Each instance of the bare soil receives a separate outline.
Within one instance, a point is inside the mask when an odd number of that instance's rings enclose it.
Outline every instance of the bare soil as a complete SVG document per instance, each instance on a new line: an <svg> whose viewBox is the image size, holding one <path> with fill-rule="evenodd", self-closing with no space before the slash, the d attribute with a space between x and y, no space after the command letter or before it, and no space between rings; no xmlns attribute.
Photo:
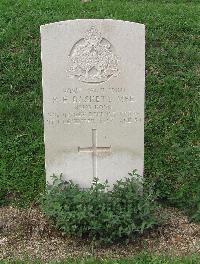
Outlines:
<svg viewBox="0 0 200 264"><path fill-rule="evenodd" d="M163 209L159 212L164 218L163 222L159 227L147 232L131 243L127 244L122 242L119 244L106 247L93 247L89 241L75 239L67 237L59 231L54 228L52 224L42 213L37 207L26 209L21 209L11 206L0 208L0 259L15 260L39 259L44 261L59 260L66 258L72 258L94 256L101 258L116 258L129 257L144 251L152 252L156 254L169 255L178 255L180 256L194 254L200 254L200 224L189 222L188 217L176 208L167 208Z"/></svg>

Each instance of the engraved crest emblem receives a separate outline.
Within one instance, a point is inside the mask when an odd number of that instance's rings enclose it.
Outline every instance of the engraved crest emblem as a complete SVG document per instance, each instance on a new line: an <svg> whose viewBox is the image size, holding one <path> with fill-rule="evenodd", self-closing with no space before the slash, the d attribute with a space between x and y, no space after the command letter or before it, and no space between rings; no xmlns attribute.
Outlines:
<svg viewBox="0 0 200 264"><path fill-rule="evenodd" d="M112 77L116 77L119 73L119 58L115 54L113 46L108 40L102 37L100 32L94 27L92 27L86 32L85 36L75 43L70 52L68 59L68 64L67 71L68 77L75 78L83 82L90 83L101 83L106 81Z"/></svg>

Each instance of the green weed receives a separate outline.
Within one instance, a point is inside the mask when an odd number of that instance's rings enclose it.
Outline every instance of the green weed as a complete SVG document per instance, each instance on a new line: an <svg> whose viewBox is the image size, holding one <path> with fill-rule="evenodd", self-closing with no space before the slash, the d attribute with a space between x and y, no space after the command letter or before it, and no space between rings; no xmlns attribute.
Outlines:
<svg viewBox="0 0 200 264"><path fill-rule="evenodd" d="M122 240L127 241L134 239L136 235L142 233L156 224L156 217L153 215L156 208L155 198L151 189L146 186L144 190L142 190L141 183L138 182L138 175L133 172L130 177L119 181L114 185L112 190L107 189L109 188L107 181L103 184L98 181L98 179L94 179L92 186L88 189L81 190L79 186L70 181L64 181L55 177L53 185L49 185L46 192L42 197L41 201L42 209L46 215L54 220L55 225L67 235L82 238L89 238L90 240L108 244Z"/></svg>

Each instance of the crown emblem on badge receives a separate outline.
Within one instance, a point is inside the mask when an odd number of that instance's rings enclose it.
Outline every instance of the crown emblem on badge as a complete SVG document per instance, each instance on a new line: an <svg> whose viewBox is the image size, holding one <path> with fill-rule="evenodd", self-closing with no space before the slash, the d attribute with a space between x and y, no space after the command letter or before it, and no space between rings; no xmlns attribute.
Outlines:
<svg viewBox="0 0 200 264"><path fill-rule="evenodd" d="M68 75L68 77L75 78L83 82L90 83L101 83L106 81L112 77L119 75L119 58L115 55L113 46L107 39L103 38L101 34L95 27L91 27L86 33L85 36L75 43L70 52L68 59L68 66L66 71Z"/></svg>

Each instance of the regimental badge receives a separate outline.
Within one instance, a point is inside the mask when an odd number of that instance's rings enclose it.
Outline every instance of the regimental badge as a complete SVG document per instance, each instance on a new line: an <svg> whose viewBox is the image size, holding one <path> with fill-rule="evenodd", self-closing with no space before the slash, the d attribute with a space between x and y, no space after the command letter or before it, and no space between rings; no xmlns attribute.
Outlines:
<svg viewBox="0 0 200 264"><path fill-rule="evenodd" d="M105 38L103 38L101 34L95 27L91 27L86 33L85 36L75 43L72 48L68 57L68 65L66 70L68 77L76 78L82 82L89 83L101 83L106 81L112 77L116 77L119 73L119 58L115 54L113 45Z"/></svg>

